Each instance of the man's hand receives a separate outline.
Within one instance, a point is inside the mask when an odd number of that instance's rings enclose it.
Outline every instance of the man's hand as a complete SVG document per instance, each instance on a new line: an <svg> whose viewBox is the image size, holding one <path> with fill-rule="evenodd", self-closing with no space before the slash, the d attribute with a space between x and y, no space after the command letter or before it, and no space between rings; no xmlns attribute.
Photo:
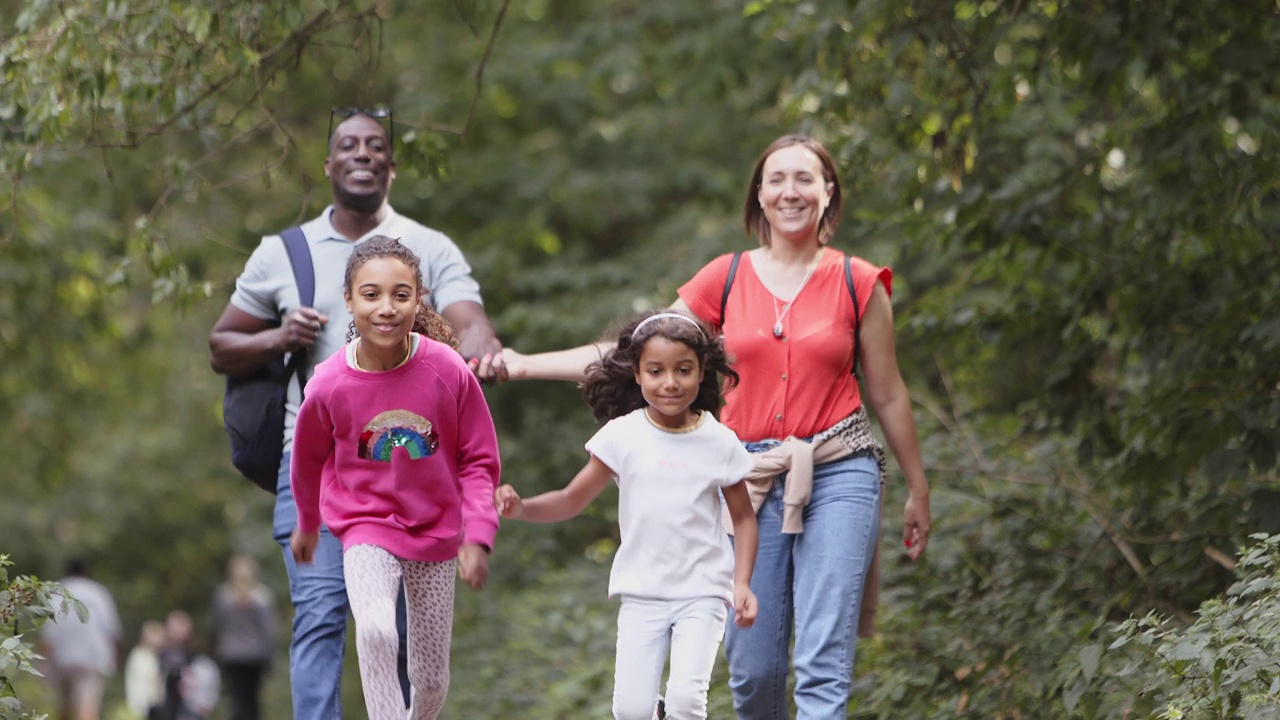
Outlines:
<svg viewBox="0 0 1280 720"><path fill-rule="evenodd" d="M458 560L458 567L460 576L464 582L474 589L481 589L486 584L488 573L488 554L482 546L475 544L465 544L459 549Z"/></svg>
<svg viewBox="0 0 1280 720"><path fill-rule="evenodd" d="M297 308L286 315L281 326L281 352L293 352L314 347L319 334L328 320L327 316L320 313L313 308Z"/></svg>

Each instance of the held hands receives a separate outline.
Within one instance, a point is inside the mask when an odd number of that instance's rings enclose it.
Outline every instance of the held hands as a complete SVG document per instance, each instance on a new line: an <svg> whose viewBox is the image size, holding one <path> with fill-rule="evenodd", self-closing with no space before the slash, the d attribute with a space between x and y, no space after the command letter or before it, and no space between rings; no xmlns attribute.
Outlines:
<svg viewBox="0 0 1280 720"><path fill-rule="evenodd" d="M488 554L483 546L476 544L463 544L459 550L458 559L458 569L461 579L468 585L474 589L481 589L486 584L488 573Z"/></svg>
<svg viewBox="0 0 1280 720"><path fill-rule="evenodd" d="M750 628L754 623L758 610L757 598L748 586L735 584L733 596L734 604L734 621L737 626L744 628Z"/></svg>
<svg viewBox="0 0 1280 720"><path fill-rule="evenodd" d="M509 484L504 484L495 491L494 503L495 507L501 516L508 519L519 519L523 513L523 502L515 488Z"/></svg>
<svg viewBox="0 0 1280 720"><path fill-rule="evenodd" d="M918 496L913 494L908 497L904 512L904 544L907 549L907 554L912 561L917 561L923 554L927 546L931 527L931 515L928 495Z"/></svg>
<svg viewBox="0 0 1280 720"><path fill-rule="evenodd" d="M509 348L502 348L499 352L476 357L469 360L468 365L479 380L486 382L504 382L510 380L522 380L527 379L527 370L525 364L525 356Z"/></svg>
<svg viewBox="0 0 1280 720"><path fill-rule="evenodd" d="M303 564L312 564L319 537L319 531L304 533L295 528L291 537L290 544L292 555L296 563Z"/></svg>
<svg viewBox="0 0 1280 720"><path fill-rule="evenodd" d="M312 348L315 344L319 334L324 326L328 322L328 318L313 308L297 308L286 315L280 328L281 336L282 351L289 352Z"/></svg>

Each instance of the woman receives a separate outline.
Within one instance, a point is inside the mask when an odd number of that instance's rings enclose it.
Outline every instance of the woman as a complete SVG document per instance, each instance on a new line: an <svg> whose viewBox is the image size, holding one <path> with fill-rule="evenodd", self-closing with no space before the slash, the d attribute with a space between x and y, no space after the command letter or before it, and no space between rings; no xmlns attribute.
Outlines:
<svg viewBox="0 0 1280 720"><path fill-rule="evenodd" d="M759 599L759 614L753 628L727 627L726 646L734 704L740 719L789 717L785 693L789 646L794 640L795 702L800 720L825 720L846 715L864 587L877 543L883 453L872 436L854 369L861 370L862 387L908 484L903 540L913 561L927 548L930 525L929 497L908 395L896 362L890 294L892 273L828 247L840 218L842 194L833 159L819 141L790 134L773 142L756 161L744 206L745 228L759 239L760 248L714 259L681 288L672 309L695 316L720 330L741 382L727 394L721 422L735 431L754 456L757 476L752 496L759 513L759 554L750 586ZM582 379L584 366L600 357L598 345L525 357L507 349L503 358L512 379ZM482 363L472 363L482 378L491 371Z"/></svg>
<svg viewBox="0 0 1280 720"><path fill-rule="evenodd" d="M268 670L275 651L277 620L272 593L259 581L257 563L248 556L236 555L228 562L226 582L217 590L213 606L213 653L221 669L231 705L230 717L234 720L257 720L260 716L260 690L262 681Z"/></svg>

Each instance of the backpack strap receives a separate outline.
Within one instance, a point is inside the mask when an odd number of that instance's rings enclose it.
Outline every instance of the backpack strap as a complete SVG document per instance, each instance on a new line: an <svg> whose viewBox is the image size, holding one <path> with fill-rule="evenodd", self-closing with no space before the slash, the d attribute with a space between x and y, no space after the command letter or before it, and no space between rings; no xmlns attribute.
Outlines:
<svg viewBox="0 0 1280 720"><path fill-rule="evenodd" d="M845 283L853 305L854 315L854 336L853 359L851 369L853 375L857 376L857 368L860 346L860 312L854 286L851 268L851 260L847 255L844 264L844 273Z"/></svg>
<svg viewBox="0 0 1280 720"><path fill-rule="evenodd" d="M301 307L310 307L314 306L315 280L314 267L308 244L299 225L284 230L281 234L290 262L299 297ZM287 369L289 374L297 374L301 393L306 381L304 373L306 351L296 351L291 354Z"/></svg>
<svg viewBox="0 0 1280 720"><path fill-rule="evenodd" d="M739 263L742 255L742 251L737 251L733 255L723 289L721 301L721 320L720 325L723 330L725 319L725 313L730 290L734 281Z"/></svg>

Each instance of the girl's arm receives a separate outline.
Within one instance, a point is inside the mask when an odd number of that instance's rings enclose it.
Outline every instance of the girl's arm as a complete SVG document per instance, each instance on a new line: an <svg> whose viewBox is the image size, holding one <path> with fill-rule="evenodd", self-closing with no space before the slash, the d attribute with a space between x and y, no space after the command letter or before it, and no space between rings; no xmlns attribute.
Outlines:
<svg viewBox="0 0 1280 720"><path fill-rule="evenodd" d="M860 333L861 360L866 396L878 419L888 444L904 475L908 488L908 498L905 510L904 541L911 559L917 560L926 548L931 527L929 493L919 449L917 431L911 409L910 398L897 366L892 311L887 291L881 284L877 283L868 302Z"/></svg>
<svg viewBox="0 0 1280 720"><path fill-rule="evenodd" d="M756 514L752 507L745 482L741 482L722 488L724 498L733 526L735 561L734 586L748 587L752 576L758 545L758 530Z"/></svg>
<svg viewBox="0 0 1280 720"><path fill-rule="evenodd" d="M495 504L503 517L541 523L561 522L575 517L601 493L614 476L612 470L593 455L587 464L570 482L565 488L540 494L523 501L511 485L502 485L495 494Z"/></svg>

